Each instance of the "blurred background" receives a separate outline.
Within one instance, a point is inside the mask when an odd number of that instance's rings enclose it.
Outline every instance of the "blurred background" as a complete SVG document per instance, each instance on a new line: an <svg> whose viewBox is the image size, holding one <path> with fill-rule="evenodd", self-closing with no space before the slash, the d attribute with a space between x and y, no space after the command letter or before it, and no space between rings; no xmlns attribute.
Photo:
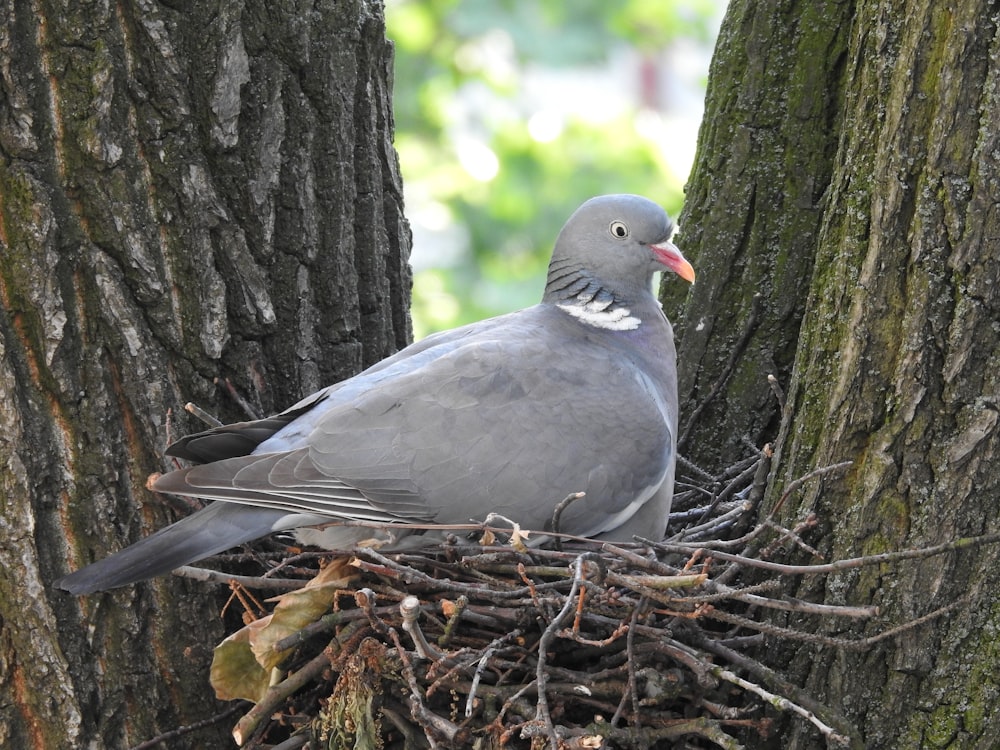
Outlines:
<svg viewBox="0 0 1000 750"><path fill-rule="evenodd" d="M415 276L412 311L415 337L529 305L540 299L551 245L565 220L583 200L602 193L635 192L656 200L676 218L682 204L684 187L693 160L711 54L726 0L574 0L573 4L552 0L387 0L388 35L396 44L395 89L396 142L404 178L406 209L415 236L412 259Z"/></svg>

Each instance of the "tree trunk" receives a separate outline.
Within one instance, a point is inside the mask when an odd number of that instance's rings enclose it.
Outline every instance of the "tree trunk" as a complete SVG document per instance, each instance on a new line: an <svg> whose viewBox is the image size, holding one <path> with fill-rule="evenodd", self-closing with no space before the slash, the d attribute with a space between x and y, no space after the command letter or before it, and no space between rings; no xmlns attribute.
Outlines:
<svg viewBox="0 0 1000 750"><path fill-rule="evenodd" d="M679 240L685 251L698 256L698 278L676 330L683 354L678 360L682 450L693 458L713 464L743 448L744 436L757 443L777 430L778 418L766 376L773 373L785 382L792 367L822 220L824 195L830 182L840 127L836 105L844 80L843 59L848 41L850 9L831 2L744 2L733 0L722 27L711 69L697 160L688 186ZM665 309L678 309L688 289L664 284Z"/></svg>
<svg viewBox="0 0 1000 750"><path fill-rule="evenodd" d="M52 579L126 545L177 516L144 488L149 473L167 468L160 454L168 439L201 427L180 409L189 399L228 422L246 416L217 383L228 383L260 412L272 412L395 351L409 339L409 231L402 214L401 185L391 138L391 53L378 0L345 2L151 3L5 3L0 9L0 305L0 695L0 746L22 748L125 747L220 712L207 683L208 660L221 632L217 594L175 577L78 600L49 587ZM230 726L223 723L169 746L225 747Z"/></svg>
<svg viewBox="0 0 1000 750"><path fill-rule="evenodd" d="M822 531L812 540L835 558L927 545L997 530L1000 505L998 438L1000 355L1000 264L996 251L1000 198L1000 59L996 4L978 0L946 5L928 0L895 0L879 3L735 1L727 15L713 68L700 156L683 220L686 251L696 258L699 275L681 332L682 391L695 418L686 451L702 461L719 460L743 436L770 440L782 420L765 513L795 478L821 466L852 460L848 473L805 485L780 511L787 525L815 511ZM995 674L1000 664L993 634L1000 625L994 598L1000 579L993 546L924 561L869 569L804 583L800 593L834 603L875 603L884 615L869 631L880 632L967 596L969 602L951 614L859 654L809 649L797 651L788 671L825 704L845 713L858 743L868 748L993 748L1000 730ZM808 727L797 725L772 739L773 746L811 748L822 744ZM787 407L781 416L765 380L771 372L788 388ZM794 621L795 627L838 633L843 622ZM712 402L695 411L717 383ZM751 331L729 362L735 342Z"/></svg>

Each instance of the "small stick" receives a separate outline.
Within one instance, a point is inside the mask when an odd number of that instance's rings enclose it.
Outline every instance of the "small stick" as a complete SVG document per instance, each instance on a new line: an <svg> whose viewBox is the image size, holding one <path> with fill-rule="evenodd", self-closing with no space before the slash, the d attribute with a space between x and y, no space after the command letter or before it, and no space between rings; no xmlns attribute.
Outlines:
<svg viewBox="0 0 1000 750"><path fill-rule="evenodd" d="M862 651L885 639L891 638L940 617L961 606L965 606L971 601L971 597L964 597L927 614L876 635L855 641L850 641L846 648Z"/></svg>
<svg viewBox="0 0 1000 750"><path fill-rule="evenodd" d="M522 563L517 563L517 569L518 575L528 588L534 606L540 618L545 615L534 583L528 576L526 572L526 566Z"/></svg>
<svg viewBox="0 0 1000 750"><path fill-rule="evenodd" d="M573 503L585 497L586 492L575 492L568 495L556 505L553 511L551 521L551 528L553 533L558 535L560 532L560 522L562 513ZM562 552L562 541L557 535L553 540L555 549Z"/></svg>
<svg viewBox="0 0 1000 750"><path fill-rule="evenodd" d="M281 703L295 692L319 677L330 664L330 659L325 649L300 669L278 684L268 688L264 696L237 724L231 733L237 745L242 747L261 722L270 716Z"/></svg>
<svg viewBox="0 0 1000 750"><path fill-rule="evenodd" d="M819 560L825 559L823 555L817 550L804 542L800 535L807 530L813 528L817 525L817 515L810 513L805 520L800 521L792 530L783 527L767 518L762 523L779 534L775 540L760 550L759 557L764 558L772 557L785 541L789 541Z"/></svg>
<svg viewBox="0 0 1000 750"><path fill-rule="evenodd" d="M740 627L791 640L834 647L851 649L857 641L845 638L839 638L782 627L761 621L754 620L710 607L706 607L703 613L706 617Z"/></svg>
<svg viewBox="0 0 1000 750"><path fill-rule="evenodd" d="M129 750L150 750L172 740L213 725L227 719L233 714L245 709L246 702L241 701L214 716L187 726L182 726L156 736L131 747Z"/></svg>
<svg viewBox="0 0 1000 750"><path fill-rule="evenodd" d="M410 690L410 704L411 714L414 719L421 727L432 749L441 747L435 738L437 736L444 738L450 745L463 738L465 734L463 728L429 710L424 702L414 670L394 628L389 628L389 635L401 660L403 673Z"/></svg>
<svg viewBox="0 0 1000 750"><path fill-rule="evenodd" d="M686 539L701 536L711 536L713 532L723 526L734 523L745 513L753 509L748 503L739 503L721 515L711 518L704 522L694 526L687 527L671 538L671 541L682 542ZM702 516L703 518L715 509L709 507Z"/></svg>
<svg viewBox="0 0 1000 750"><path fill-rule="evenodd" d="M243 397L236 389L228 378L225 379L215 378L213 382L218 386L222 387L227 394L245 413L251 420L257 420L261 418L257 412Z"/></svg>
<svg viewBox="0 0 1000 750"><path fill-rule="evenodd" d="M756 473L753 479L747 498L753 507L757 506L763 497L768 485L768 479L770 474L771 460L773 457L773 449L771 443L766 443L760 451L759 460Z"/></svg>
<svg viewBox="0 0 1000 750"><path fill-rule="evenodd" d="M467 718L472 716L474 708L475 697L478 690L482 675L488 665L489 660L502 644L511 640L516 640L521 637L522 631L518 629L496 639L487 647L479 661L470 686L466 704L465 714Z"/></svg>
<svg viewBox="0 0 1000 750"><path fill-rule="evenodd" d="M581 644L600 648L604 648L628 633L629 629L628 625L622 624L606 638L598 640L584 638L580 635L578 630L570 629L563 629L559 632L559 636Z"/></svg>
<svg viewBox="0 0 1000 750"><path fill-rule="evenodd" d="M789 495L796 490L808 479L828 473L841 470L852 465L852 460L817 468L790 483L785 492L768 514L768 519L773 518ZM705 542L696 546L714 549L730 549L744 547L763 532L767 527L764 523L760 523L748 533L741 537L734 539ZM642 542L655 546L659 546L659 541L639 538Z"/></svg>
<svg viewBox="0 0 1000 750"><path fill-rule="evenodd" d="M475 670L467 698L465 709L465 714L466 718L470 718L473 714L474 710L476 694L478 690L482 675L491 657L495 651L495 647L492 643L483 654L479 661Z"/></svg>
<svg viewBox="0 0 1000 750"><path fill-rule="evenodd" d="M366 587L355 592L354 597L356 605L363 611L373 629L377 632L384 634L388 632L389 628L385 622L379 617L375 610L376 595L374 591Z"/></svg>
<svg viewBox="0 0 1000 750"><path fill-rule="evenodd" d="M204 568L189 566L182 566L171 571L174 575L204 582L218 583L229 585L234 582L244 587L261 590L286 591L301 589L307 584L307 580L266 578L260 577L236 575Z"/></svg>
<svg viewBox="0 0 1000 750"><path fill-rule="evenodd" d="M399 605L399 610L402 617L402 629L409 634L414 643L417 653L421 658L433 661L439 661L445 658L444 654L428 643L419 625L418 620L420 612L420 600L414 596L406 596Z"/></svg>
<svg viewBox="0 0 1000 750"><path fill-rule="evenodd" d="M877 564L927 558L951 551L1000 542L1000 532L974 537L965 537L927 548L903 550L853 558L848 558L825 564L803 565L784 564L723 552L719 550L711 550L710 554L717 559L734 562L743 565L769 570L788 575L811 575L824 574ZM670 552L686 553L694 549L696 545L659 543L656 546Z"/></svg>
<svg viewBox="0 0 1000 750"><path fill-rule="evenodd" d="M712 674L722 679L757 695L778 710L790 711L804 718L814 725L828 741L834 742L845 747L849 745L849 739L838 733L831 727L820 720L815 714L786 698L770 692L760 686L746 680L728 670L718 666L710 665L709 669Z"/></svg>
<svg viewBox="0 0 1000 750"><path fill-rule="evenodd" d="M647 599L643 596L632 612L626 640L627 689L623 693L622 698L610 723L614 728L620 719L627 697L630 699L632 708L632 721L638 727L639 706L638 692L635 665L637 661L634 652L634 644L635 626L638 622L639 613L645 608Z"/></svg>
<svg viewBox="0 0 1000 750"><path fill-rule="evenodd" d="M232 593L223 608L219 616L224 616L227 610L234 600L238 600L244 609L242 616L244 624L248 624L262 617L266 614L266 610L262 603L245 587L237 581L231 580L229 584Z"/></svg>
<svg viewBox="0 0 1000 750"><path fill-rule="evenodd" d="M727 501L741 489L746 486L755 475L757 471L757 463L760 456L753 456L751 461L741 472L731 479L726 486L713 500L706 510L703 518L699 519L700 523L706 521L711 514L715 511L719 504Z"/></svg>
<svg viewBox="0 0 1000 750"><path fill-rule="evenodd" d="M771 510L769 514L769 518L773 518L789 496L796 491L807 481L812 478L839 471L848 468L854 463L850 460L817 468L800 477L790 482L775 505Z"/></svg>
<svg viewBox="0 0 1000 750"><path fill-rule="evenodd" d="M541 723L545 729L548 736L551 750L559 750L559 740L550 715L546 693L546 686L548 674L546 670L547 650L557 635L561 622L569 613L573 609L574 601L580 590L584 575L584 561L588 554L579 556L573 563L574 572L573 585L560 611L543 632L538 644L538 650L535 682L537 686L536 717L536 722Z"/></svg>
<svg viewBox="0 0 1000 750"><path fill-rule="evenodd" d="M445 648L450 643L461 620L463 613L468 605L469 601L468 597L463 594L458 597L452 606L452 610L445 625L442 635L438 638L438 645ZM441 606L444 607L444 601Z"/></svg>
<svg viewBox="0 0 1000 750"><path fill-rule="evenodd" d="M786 398L784 392L777 379L773 374L767 374L767 382L778 403L783 414L786 407Z"/></svg>
<svg viewBox="0 0 1000 750"><path fill-rule="evenodd" d="M184 410L191 414L212 428L219 427L223 425L222 421L207 412L192 402L187 402L184 406Z"/></svg>
<svg viewBox="0 0 1000 750"><path fill-rule="evenodd" d="M338 626L367 619L366 613L360 609L354 609L332 612L326 615L295 632L275 642L272 646L272 650L279 653L300 645L312 637L333 630ZM375 616L389 615L398 610L394 605L375 609Z"/></svg>
<svg viewBox="0 0 1000 750"><path fill-rule="evenodd" d="M701 478L710 482L715 480L715 477L707 471L700 467L692 461L681 455L677 455L677 463L701 477Z"/></svg>
<svg viewBox="0 0 1000 750"><path fill-rule="evenodd" d="M705 514L711 512L711 506L707 505L698 505L682 511L671 512L670 517L670 525L675 526L688 523L703 518ZM734 500L727 503L721 503L717 509L723 513L730 511L735 508L744 504L738 500Z"/></svg>

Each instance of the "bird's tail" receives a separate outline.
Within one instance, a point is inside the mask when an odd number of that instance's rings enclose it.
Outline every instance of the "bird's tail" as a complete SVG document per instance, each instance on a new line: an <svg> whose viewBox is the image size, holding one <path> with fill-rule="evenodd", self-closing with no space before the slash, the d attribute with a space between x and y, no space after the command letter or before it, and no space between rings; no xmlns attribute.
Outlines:
<svg viewBox="0 0 1000 750"><path fill-rule="evenodd" d="M264 536L281 527L280 521L290 514L284 511L225 502L213 502L205 508L149 536L114 554L55 581L54 586L76 595L84 595L141 581L165 574L178 567L221 552L248 541Z"/></svg>

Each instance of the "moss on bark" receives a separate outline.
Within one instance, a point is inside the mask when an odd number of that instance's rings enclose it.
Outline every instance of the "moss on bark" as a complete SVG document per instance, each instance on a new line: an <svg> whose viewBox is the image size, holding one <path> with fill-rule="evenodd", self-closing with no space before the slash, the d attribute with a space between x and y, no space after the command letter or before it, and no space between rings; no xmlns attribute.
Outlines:
<svg viewBox="0 0 1000 750"><path fill-rule="evenodd" d="M787 502L781 513L788 524L814 511L822 522L815 542L833 558L936 543L995 530L1000 490L998 465L1000 298L997 252L1000 125L995 115L1000 88L995 7L975 1L948 8L926 0L898 0L888 3L733 3L717 51L697 166L685 212L686 244L700 272L681 332L682 389L689 413L727 370L726 359L750 316L752 294L763 293L759 322L714 402L700 412L686 450L709 462L743 435L770 440L776 423L763 378L770 370L787 386L788 407L783 415L768 504L773 504L792 480L819 466L853 460L851 471L810 485ZM994 549L960 552L945 560L835 576L824 591L800 591L832 601L879 604L886 628L924 614L966 596L969 603L950 617L857 655L785 650L789 671L824 701L844 708L870 748L988 747L1000 730L992 672L997 671ZM780 747L812 747L816 738L797 729L781 736Z"/></svg>

